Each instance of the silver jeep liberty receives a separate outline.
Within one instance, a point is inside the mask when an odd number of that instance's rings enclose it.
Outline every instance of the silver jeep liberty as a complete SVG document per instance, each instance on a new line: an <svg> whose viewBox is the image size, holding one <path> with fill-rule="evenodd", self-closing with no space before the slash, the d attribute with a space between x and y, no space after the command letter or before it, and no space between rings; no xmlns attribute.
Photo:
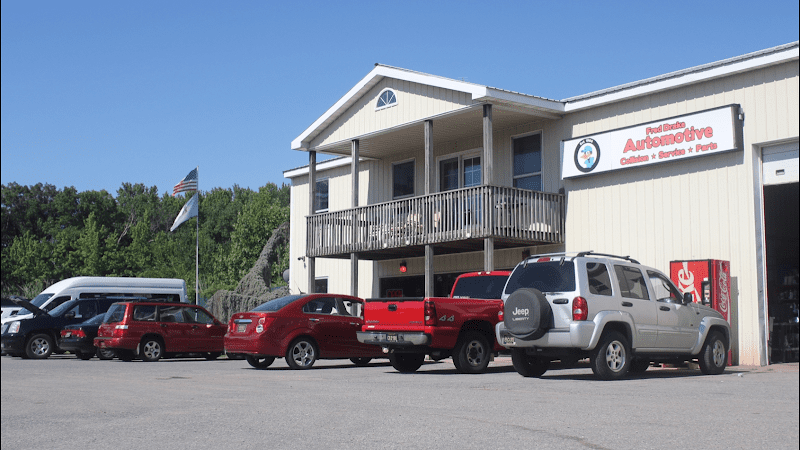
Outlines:
<svg viewBox="0 0 800 450"><path fill-rule="evenodd" d="M670 279L658 270L644 266L631 258L590 252L572 254L563 253L531 256L517 265L508 280L502 298L505 303L503 320L495 326L498 343L511 350L513 364L518 373L527 377L540 377L554 360L570 361L588 357L594 374L604 380L618 379L630 372L644 372L653 362L678 363L696 360L703 374L718 374L723 372L727 363L730 338L730 326L719 312L693 301L691 294L682 295Z"/></svg>

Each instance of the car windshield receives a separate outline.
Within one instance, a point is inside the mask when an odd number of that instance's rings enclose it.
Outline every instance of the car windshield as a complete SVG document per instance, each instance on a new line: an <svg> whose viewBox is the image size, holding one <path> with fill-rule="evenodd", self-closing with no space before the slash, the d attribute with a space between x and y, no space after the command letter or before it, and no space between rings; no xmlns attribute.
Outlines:
<svg viewBox="0 0 800 450"><path fill-rule="evenodd" d="M506 294L510 294L521 288L535 288L542 292L567 292L574 291L576 287L574 266L572 261L552 261L548 262L531 262L526 265L518 265L509 278L505 291Z"/></svg>
<svg viewBox="0 0 800 450"><path fill-rule="evenodd" d="M60 316L73 307L77 303L78 299L75 299L65 302L48 312L49 316L56 317Z"/></svg>
<svg viewBox="0 0 800 450"><path fill-rule="evenodd" d="M273 312L277 311L291 303L303 297L302 295L292 295L283 297L269 301L251 310L253 312Z"/></svg>
<svg viewBox="0 0 800 450"><path fill-rule="evenodd" d="M32 300L29 302L40 308L46 301L54 295L53 293L42 293L37 296ZM32 314L32 312L23 307L18 313L18 315Z"/></svg>
<svg viewBox="0 0 800 450"><path fill-rule="evenodd" d="M508 276L479 276L463 277L459 279L453 292L453 298L499 299L501 296Z"/></svg>

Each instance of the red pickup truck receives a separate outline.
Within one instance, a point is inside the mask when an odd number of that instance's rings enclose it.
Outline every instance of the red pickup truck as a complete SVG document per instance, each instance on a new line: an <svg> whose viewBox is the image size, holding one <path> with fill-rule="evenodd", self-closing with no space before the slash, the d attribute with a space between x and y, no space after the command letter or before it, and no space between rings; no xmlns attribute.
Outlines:
<svg viewBox="0 0 800 450"><path fill-rule="evenodd" d="M380 345L389 356L393 367L400 372L414 372L422 365L426 355L437 361L451 356L456 369L462 373L484 373L493 353L506 350L496 342L494 327L502 318L503 303L500 297L510 272L506 271L465 273L457 278L449 297L378 298L366 300L362 330L356 334L361 343Z"/></svg>

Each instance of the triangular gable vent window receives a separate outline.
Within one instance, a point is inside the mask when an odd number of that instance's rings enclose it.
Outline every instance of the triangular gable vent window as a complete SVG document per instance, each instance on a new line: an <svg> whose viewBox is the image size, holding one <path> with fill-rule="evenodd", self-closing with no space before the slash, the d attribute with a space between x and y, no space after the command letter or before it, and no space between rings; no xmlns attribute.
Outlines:
<svg viewBox="0 0 800 450"><path fill-rule="evenodd" d="M382 91L377 101L376 106L376 110L378 110L396 105L397 103L397 99L394 92L390 89L385 89L387 90Z"/></svg>

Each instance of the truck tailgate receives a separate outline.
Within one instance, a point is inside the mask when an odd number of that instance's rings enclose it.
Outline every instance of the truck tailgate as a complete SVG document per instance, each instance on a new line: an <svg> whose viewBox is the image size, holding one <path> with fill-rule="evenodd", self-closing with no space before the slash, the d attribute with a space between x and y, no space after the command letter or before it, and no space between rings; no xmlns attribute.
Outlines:
<svg viewBox="0 0 800 450"><path fill-rule="evenodd" d="M384 330L418 330L424 327L424 298L420 297L406 297L402 298L368 299L365 302L364 321L364 331L377 329Z"/></svg>

